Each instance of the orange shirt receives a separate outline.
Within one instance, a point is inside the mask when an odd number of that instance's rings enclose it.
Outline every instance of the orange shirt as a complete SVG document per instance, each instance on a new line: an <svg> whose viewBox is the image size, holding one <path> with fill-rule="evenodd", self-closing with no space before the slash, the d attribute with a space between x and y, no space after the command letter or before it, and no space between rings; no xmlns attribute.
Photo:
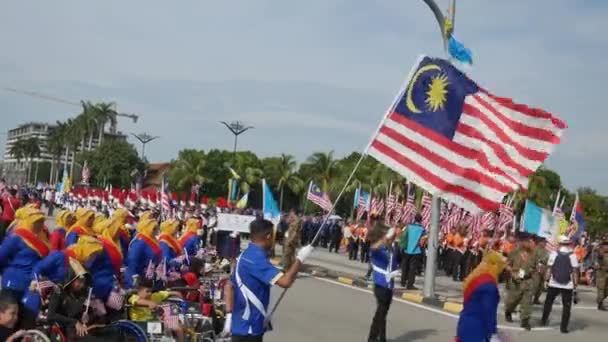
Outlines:
<svg viewBox="0 0 608 342"><path fill-rule="evenodd" d="M484 236L481 236L479 240L479 247L483 249L485 249L489 241L489 238Z"/></svg>
<svg viewBox="0 0 608 342"><path fill-rule="evenodd" d="M446 236L446 242L448 246L453 248L454 246L454 234L450 233L449 232Z"/></svg>
<svg viewBox="0 0 608 342"><path fill-rule="evenodd" d="M574 254L575 254L579 263L584 259L587 253L586 249L583 247L579 245L580 246L576 246L574 250Z"/></svg>
<svg viewBox="0 0 608 342"><path fill-rule="evenodd" d="M360 229L359 227L358 233L359 237L363 240L366 240L368 233L368 229L365 227L361 227Z"/></svg>
<svg viewBox="0 0 608 342"><path fill-rule="evenodd" d="M458 233L454 236L453 241L453 243L454 247L458 248L462 248L464 243L464 238Z"/></svg>
<svg viewBox="0 0 608 342"><path fill-rule="evenodd" d="M513 250L515 246L515 244L508 240L503 243L503 253L507 254L507 255L511 253Z"/></svg>

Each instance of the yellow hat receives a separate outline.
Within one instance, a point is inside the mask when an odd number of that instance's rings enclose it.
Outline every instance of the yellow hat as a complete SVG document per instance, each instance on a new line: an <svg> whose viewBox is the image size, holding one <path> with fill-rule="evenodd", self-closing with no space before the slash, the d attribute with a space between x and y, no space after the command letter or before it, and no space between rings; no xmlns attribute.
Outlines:
<svg viewBox="0 0 608 342"><path fill-rule="evenodd" d="M103 214L97 213L95 215L94 224L93 222L93 227L98 223L103 221L107 219L106 218Z"/></svg>
<svg viewBox="0 0 608 342"><path fill-rule="evenodd" d="M25 213L23 218L19 220L19 224L20 228L24 228L30 230L33 228L35 222L46 219L45 218L45 216L42 211L35 209L31 209L31 208Z"/></svg>
<svg viewBox="0 0 608 342"><path fill-rule="evenodd" d="M191 218L187 220L185 224L186 226L186 231L188 232L192 232L196 233L198 231L200 223L198 219L192 218Z"/></svg>
<svg viewBox="0 0 608 342"><path fill-rule="evenodd" d="M158 225L158 221L151 219L148 219L144 220L140 220L137 226L137 230L139 233L149 237L153 237L154 230L155 230Z"/></svg>
<svg viewBox="0 0 608 342"><path fill-rule="evenodd" d="M110 225L111 221L108 219L98 219L98 217L97 216L94 224L93 229L93 230L95 234L100 236Z"/></svg>
<svg viewBox="0 0 608 342"><path fill-rule="evenodd" d="M56 216L56 227L61 227L65 228L65 219L68 212L65 210L61 210Z"/></svg>
<svg viewBox="0 0 608 342"><path fill-rule="evenodd" d="M161 232L166 234L173 235L175 234L179 225L179 221L178 221L174 219L169 219L161 223L160 228Z"/></svg>
<svg viewBox="0 0 608 342"><path fill-rule="evenodd" d="M100 241L93 237L84 235L79 237L77 242L66 249L73 251L73 253L76 257L77 261L84 265L88 261L90 257L99 252L103 251L103 246Z"/></svg>
<svg viewBox="0 0 608 342"><path fill-rule="evenodd" d="M153 214L153 212L149 211L147 211L138 216L140 221L151 219L154 219Z"/></svg>
<svg viewBox="0 0 608 342"><path fill-rule="evenodd" d="M126 209L122 208L119 208L115 210L112 216L113 219L119 219L122 224L124 224L126 221L127 216L128 218L129 213Z"/></svg>
<svg viewBox="0 0 608 342"><path fill-rule="evenodd" d="M80 226L84 228L93 228L87 225L88 221L91 217L94 217L95 213L91 210L87 208L78 208L75 214L76 218L76 221L74 225L75 226Z"/></svg>

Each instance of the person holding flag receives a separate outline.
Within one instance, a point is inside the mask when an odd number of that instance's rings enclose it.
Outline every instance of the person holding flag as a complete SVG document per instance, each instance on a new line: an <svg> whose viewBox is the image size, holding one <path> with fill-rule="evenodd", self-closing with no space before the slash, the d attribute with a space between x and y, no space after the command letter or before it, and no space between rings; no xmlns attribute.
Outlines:
<svg viewBox="0 0 608 342"><path fill-rule="evenodd" d="M180 239L181 248L190 256L196 255L201 244L200 238L198 234L200 228L201 228L199 219L193 218L189 218L185 223L185 233Z"/></svg>
<svg viewBox="0 0 608 342"><path fill-rule="evenodd" d="M138 233L130 244L127 256L127 268L124 281L127 288L134 288L134 278L139 278L143 277L147 266L151 264L156 265L160 262L162 255L162 251L159 244L155 238L159 229L158 222L154 219L146 219L139 222L137 228Z"/></svg>
<svg viewBox="0 0 608 342"><path fill-rule="evenodd" d="M297 253L296 259L290 267L283 272L270 263L269 253L273 246L273 222L262 219L258 219L251 222L250 231L251 242L238 259L230 280L225 286L226 318L223 333L232 333L232 342L262 342L266 332L271 330L270 315L268 308L270 301L270 289L273 284L283 288L290 288L294 283L298 273L304 262L315 249L310 245L303 248Z"/></svg>
<svg viewBox="0 0 608 342"><path fill-rule="evenodd" d="M94 230L97 234L98 239L103 247L102 251L94 256L90 263L88 268L92 279L93 293L95 297L105 303L116 284L116 280L121 279L121 268L123 264L123 256L118 238L118 233L120 229L120 221L110 219L106 219L95 225Z"/></svg>
<svg viewBox="0 0 608 342"><path fill-rule="evenodd" d="M177 240L176 236L179 225L179 221L173 219L169 219L161 223L160 227L161 233L159 237L159 242L162 252L162 257L166 262L171 263L171 261L177 257L181 256L183 253L183 249L181 243Z"/></svg>
<svg viewBox="0 0 608 342"><path fill-rule="evenodd" d="M80 236L94 236L93 226L95 219L95 213L91 210L87 208L78 208L75 214L76 220L75 224L68 230L65 241L65 246L68 247L73 244L75 244Z"/></svg>

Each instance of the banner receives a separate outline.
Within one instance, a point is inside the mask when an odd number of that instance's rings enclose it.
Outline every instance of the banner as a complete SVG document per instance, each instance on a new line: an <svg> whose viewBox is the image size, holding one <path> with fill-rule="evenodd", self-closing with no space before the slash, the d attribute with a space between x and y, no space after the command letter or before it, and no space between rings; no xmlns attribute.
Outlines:
<svg viewBox="0 0 608 342"><path fill-rule="evenodd" d="M217 218L217 230L224 231L234 231L242 233L249 233L249 224L257 218L252 215L246 215L228 214L218 213Z"/></svg>

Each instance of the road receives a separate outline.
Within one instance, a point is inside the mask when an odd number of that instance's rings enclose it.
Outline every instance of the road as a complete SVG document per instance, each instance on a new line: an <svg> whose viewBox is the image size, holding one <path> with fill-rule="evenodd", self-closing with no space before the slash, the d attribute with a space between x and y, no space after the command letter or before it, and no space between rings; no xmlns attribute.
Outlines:
<svg viewBox="0 0 608 342"><path fill-rule="evenodd" d="M267 334L265 341L275 342L344 341L365 341L375 306L374 298L370 291L311 277L301 277L288 293L275 314L273 321L275 330ZM453 341L458 316L449 313L396 299L391 306L388 319L388 341L400 342L421 341ZM559 309L553 313L550 329L525 332L513 326L501 326L511 337L513 341L545 341L549 342L571 341L575 339L585 339L585 342L596 341L605 341L605 335L608 331L608 314L598 317L587 316L583 322L579 318L580 311L574 310L570 335L559 334ZM274 288L273 299L278 296L282 290Z"/></svg>

